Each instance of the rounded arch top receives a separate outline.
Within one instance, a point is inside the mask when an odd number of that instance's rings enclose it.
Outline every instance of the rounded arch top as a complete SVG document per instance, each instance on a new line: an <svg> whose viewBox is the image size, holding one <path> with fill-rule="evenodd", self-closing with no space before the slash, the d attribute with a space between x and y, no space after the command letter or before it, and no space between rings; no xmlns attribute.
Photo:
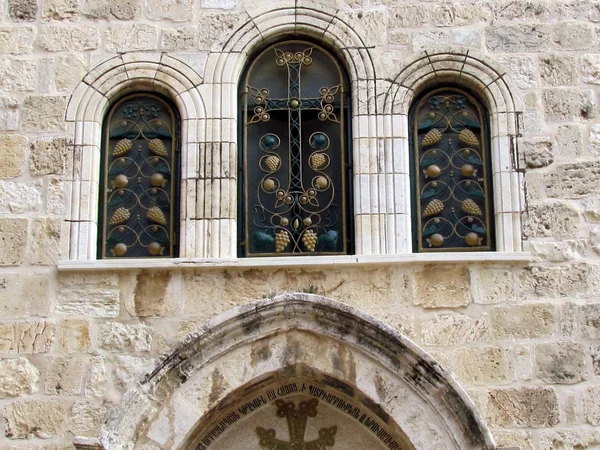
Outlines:
<svg viewBox="0 0 600 450"><path fill-rule="evenodd" d="M430 448L433 435L451 449L495 449L490 433L468 396L449 374L418 346L388 326L357 310L339 302L315 295L292 293L245 305L214 318L206 325L193 332L160 361L153 371L129 389L109 417L100 434L100 440L106 450L133 448L141 435L152 436L153 423L175 411L193 411L178 425L179 441L171 439L164 448L177 447L203 417L209 417L222 399L232 392L277 371L289 372L290 368L307 367L330 378L356 387L374 400L372 406L387 414L402 428L416 449ZM211 388L206 379L221 379L224 373L226 378L215 395L198 390ZM202 399L193 405L185 404L191 398Z"/></svg>
<svg viewBox="0 0 600 450"><path fill-rule="evenodd" d="M457 84L470 90L479 97L492 114L517 114L523 111L523 105L516 86L503 68L488 56L471 49L449 48L442 48L434 51L424 51L418 54L405 64L393 81L386 95L384 111L389 114L407 114L413 100L430 87L437 87L450 83Z"/></svg>
<svg viewBox="0 0 600 450"><path fill-rule="evenodd" d="M172 100L178 108L182 120L195 119L206 117L205 105L196 87L202 84L202 79L193 69L183 62L164 53L139 52L121 54L101 63L89 72L75 89L69 100L65 120L76 122L88 121L100 123L109 105L127 93L148 91L157 92Z"/></svg>

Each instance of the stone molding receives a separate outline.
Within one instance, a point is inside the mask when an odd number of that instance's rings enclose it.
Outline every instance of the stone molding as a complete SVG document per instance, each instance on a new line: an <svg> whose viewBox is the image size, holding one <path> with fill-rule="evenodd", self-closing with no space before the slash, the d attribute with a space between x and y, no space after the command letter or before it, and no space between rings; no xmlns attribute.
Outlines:
<svg viewBox="0 0 600 450"><path fill-rule="evenodd" d="M237 197L238 81L252 53L279 36L303 35L329 45L342 59L349 74L352 98L352 127L355 251L356 255L387 255L412 253L408 111L412 99L426 88L449 81L470 87L487 104L491 121L494 198L497 250L503 252L522 252L521 214L524 210L524 177L518 166L517 145L518 117L522 109L517 90L504 72L485 55L459 48L432 50L419 55L401 68L393 80L378 78L373 61L372 48L339 12L324 5L319 9L286 0L281 2L259 2L246 10L247 18L224 43L217 43L207 59L202 76L184 63L165 53L125 53L108 60L90 71L73 93L67 111L67 120L72 126L74 162L71 190L61 246L61 260L92 261L96 259L97 210L102 119L109 105L119 96L133 91L158 90L175 101L182 118L182 155L180 258L235 258L237 254Z"/></svg>
<svg viewBox="0 0 600 450"><path fill-rule="evenodd" d="M375 402L414 440L433 429L450 449L495 449L490 433L470 399L454 379L426 353L411 341L390 327L366 314L337 301L314 295L295 293L282 295L243 306L211 319L208 324L191 333L167 355L163 357L154 370L129 388L102 428L99 439L106 450L131 449L152 428L152 424L165 408L187 411L188 417L178 423L176 440L170 445L180 445L201 418L212 410L210 406L200 409L179 403L186 397L185 389L195 383L206 387L206 376L221 363L227 363L228 373L244 374L235 385L230 386L230 392L275 370L283 370L300 363L347 383L356 383L357 388L373 396L373 380L337 371L332 363L311 355L305 360L301 354L283 349L283 355L277 355L276 345L271 347L273 355L268 362L251 370L240 369L253 367L248 359L251 354L249 347L259 341L269 345L267 341L283 333L298 332L301 347L302 333L323 339L323 345L343 346L357 359L356 370L368 370L371 375L374 368L389 374L392 392L408 392L410 399L397 400L398 395ZM403 428L408 422L422 424L420 429Z"/></svg>

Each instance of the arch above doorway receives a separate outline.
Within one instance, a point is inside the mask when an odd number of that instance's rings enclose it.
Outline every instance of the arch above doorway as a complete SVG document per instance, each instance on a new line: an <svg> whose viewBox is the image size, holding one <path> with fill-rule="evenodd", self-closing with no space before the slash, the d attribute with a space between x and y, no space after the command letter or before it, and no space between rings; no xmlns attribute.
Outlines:
<svg viewBox="0 0 600 450"><path fill-rule="evenodd" d="M334 405L334 395L362 411L358 418L352 417L356 426L374 439L396 439L401 448L495 449L490 433L470 399L448 373L420 348L388 326L345 304L315 295L291 293L249 304L216 317L189 335L158 363L154 370L130 388L110 415L100 434L100 442L106 450L141 448L194 448L193 444L204 437L203 430L228 411L234 411L273 387L311 382L316 389L311 393L283 390L282 395L266 398L275 402L266 406L260 418L266 429L277 425L275 399L299 407L301 401L319 400L319 415L332 408L337 421L346 416ZM366 430L361 414L367 414L380 427ZM214 441L212 448L220 448L213 432ZM258 446L256 434L249 436ZM231 423L228 433L239 425Z"/></svg>

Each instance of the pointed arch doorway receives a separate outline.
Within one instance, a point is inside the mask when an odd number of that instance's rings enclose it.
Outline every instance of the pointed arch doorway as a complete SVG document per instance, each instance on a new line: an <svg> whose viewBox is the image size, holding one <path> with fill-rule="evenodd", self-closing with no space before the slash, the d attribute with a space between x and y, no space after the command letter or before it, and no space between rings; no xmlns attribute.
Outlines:
<svg viewBox="0 0 600 450"><path fill-rule="evenodd" d="M100 435L100 442L106 450L137 448L215 450L238 448L280 450L375 449L495 449L491 435L468 396L444 369L413 343L386 325L357 310L336 301L308 294L286 294L238 308L215 318L191 334L159 362L156 368L128 390L105 424Z"/></svg>

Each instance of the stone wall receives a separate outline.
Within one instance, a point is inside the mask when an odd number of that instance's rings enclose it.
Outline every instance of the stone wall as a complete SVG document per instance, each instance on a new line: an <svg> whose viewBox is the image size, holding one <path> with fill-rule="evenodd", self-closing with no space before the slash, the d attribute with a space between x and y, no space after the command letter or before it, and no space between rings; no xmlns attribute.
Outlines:
<svg viewBox="0 0 600 450"><path fill-rule="evenodd" d="M258 299L292 291L316 293L352 305L391 325L435 357L471 395L499 445L527 449L567 449L600 447L600 267L600 121L597 99L600 82L600 7L595 0L536 0L399 2L388 0L300 0L296 3L318 9L330 9L364 39L380 83L392 81L418 52L453 48L478 54L504 68L524 106L519 120L518 165L525 172L527 212L522 223L525 253L513 257L453 255L443 259L412 257L331 266L241 267L225 263L165 264L163 268L113 267L57 269L58 260L67 260L70 235L63 221L70 214L75 161L80 156L73 144L77 130L65 120L66 107L79 82L93 68L122 52L165 52L185 63L203 80L207 61L240 26L269 8L254 0L2 0L0 7L0 432L0 449L69 449L75 437L95 438L112 405L117 404L129 384L153 368L158 357L214 315Z"/></svg>

